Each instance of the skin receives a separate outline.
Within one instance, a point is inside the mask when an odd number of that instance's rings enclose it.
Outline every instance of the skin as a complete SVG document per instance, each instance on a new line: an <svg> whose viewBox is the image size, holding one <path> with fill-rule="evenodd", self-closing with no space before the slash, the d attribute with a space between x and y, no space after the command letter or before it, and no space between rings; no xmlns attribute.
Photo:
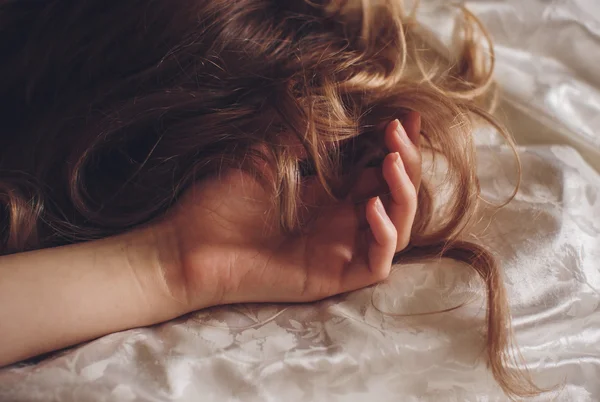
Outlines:
<svg viewBox="0 0 600 402"><path fill-rule="evenodd" d="M366 170L359 179L349 198L335 204L318 196L322 191L316 182L307 184L307 194L314 198L307 212L316 217L303 235L287 235L279 231L278 218L273 210L272 195L250 176L238 170L224 171L218 178L197 182L163 220L125 234L97 241L0 257L0 366L73 345L117 331L160 323L187 313L211 306L244 302L308 302L372 285L386 279L391 269L393 254L407 247L417 206L417 194L421 178L421 158L419 146L420 116L412 112L402 126L396 119L385 127L385 143L389 152L380 168ZM357 207L357 202L377 188L375 177L382 177L389 190Z"/></svg>

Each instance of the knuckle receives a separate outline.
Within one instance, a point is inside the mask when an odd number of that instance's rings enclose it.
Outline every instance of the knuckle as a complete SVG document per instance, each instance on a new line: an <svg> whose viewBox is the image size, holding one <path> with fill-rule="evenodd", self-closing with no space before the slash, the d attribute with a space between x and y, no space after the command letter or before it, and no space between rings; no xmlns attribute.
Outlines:
<svg viewBox="0 0 600 402"><path fill-rule="evenodd" d="M411 209L415 209L417 205L418 197L417 191L415 187L413 186L407 186L404 193L405 202L408 204Z"/></svg>
<svg viewBox="0 0 600 402"><path fill-rule="evenodd" d="M407 159L407 162L413 170L421 167L422 163L422 156L420 152L417 148L413 147L410 153L410 155Z"/></svg>

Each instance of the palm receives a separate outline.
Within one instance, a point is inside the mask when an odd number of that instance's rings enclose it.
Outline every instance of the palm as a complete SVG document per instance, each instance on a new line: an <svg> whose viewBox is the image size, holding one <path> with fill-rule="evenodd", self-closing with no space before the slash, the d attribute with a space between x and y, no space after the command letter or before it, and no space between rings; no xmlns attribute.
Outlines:
<svg viewBox="0 0 600 402"><path fill-rule="evenodd" d="M392 158L386 158L382 170L392 194L390 204L398 203L395 222L386 215L377 212L375 198L363 206L350 200L334 204L330 202L312 202L313 206L304 212L313 218L303 234L293 235L281 233L278 212L271 194L251 176L238 170L223 172L219 177L196 184L179 204L176 216L185 274L192 293L194 288L206 288L208 282L218 289L222 303L247 302L293 302L314 300L370 285L382 280L388 275L393 254L407 244L406 233L410 233L416 205L411 205L416 185L411 184L408 166L406 171L397 168ZM373 182L374 171L367 171L356 185L356 192L361 192ZM319 192L317 180L307 186ZM390 217L395 213L388 207Z"/></svg>

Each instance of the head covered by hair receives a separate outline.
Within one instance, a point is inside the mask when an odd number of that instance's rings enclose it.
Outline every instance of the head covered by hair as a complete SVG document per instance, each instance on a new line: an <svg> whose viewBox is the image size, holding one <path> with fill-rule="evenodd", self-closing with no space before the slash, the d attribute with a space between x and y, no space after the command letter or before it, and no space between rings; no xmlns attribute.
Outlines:
<svg viewBox="0 0 600 402"><path fill-rule="evenodd" d="M0 255L106 237L150 221L164 213L193 182L218 173L224 166L255 170L258 163L268 163L274 173L274 180L263 184L272 187L285 231L299 230L298 210L300 185L303 175L316 175L332 196L344 196L339 178L362 168L382 151L378 126L416 110L422 117L423 151L445 164L444 181L448 191L444 202L434 202L438 193L424 182L418 194L419 205L409 248L395 257L400 262L416 258L448 257L469 263L482 276L487 288L487 351L490 369L508 395L527 395L534 388L520 372L509 369L510 322L506 297L499 268L488 250L465 240L480 199L475 169L473 135L474 119L484 120L505 133L488 112L493 56L486 58L478 38L486 35L476 19L464 9L458 54L442 55L432 51L412 11L399 0L171 0L55 0L40 2L1 0L0 5L0 97L2 101L0 147Z"/></svg>

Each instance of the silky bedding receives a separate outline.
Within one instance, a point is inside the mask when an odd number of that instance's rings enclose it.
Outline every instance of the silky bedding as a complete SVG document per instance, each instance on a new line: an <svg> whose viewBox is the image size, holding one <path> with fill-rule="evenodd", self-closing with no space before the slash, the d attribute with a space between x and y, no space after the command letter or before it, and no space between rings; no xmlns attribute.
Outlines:
<svg viewBox="0 0 600 402"><path fill-rule="evenodd" d="M0 370L0 401L364 401L508 401L486 368L482 327L485 313L481 284L469 268L445 259L395 267L386 283L316 303L300 305L241 305L209 309L160 325L109 335L34 363L20 364ZM533 401L600 401L600 173L600 2L593 0L472 0L464 4L486 24L496 44L497 62L496 78L504 90L498 115L517 137L522 165L522 185L514 201L501 210L486 209L481 224L486 229L478 239L494 251L503 267L513 319L515 339L526 366L539 386L550 388ZM516 183L514 155L488 130L479 130L478 170L484 198L498 204L507 198ZM444 43L454 31L446 1L424 1L419 17ZM452 312L433 314L424 313L465 304Z"/></svg>

